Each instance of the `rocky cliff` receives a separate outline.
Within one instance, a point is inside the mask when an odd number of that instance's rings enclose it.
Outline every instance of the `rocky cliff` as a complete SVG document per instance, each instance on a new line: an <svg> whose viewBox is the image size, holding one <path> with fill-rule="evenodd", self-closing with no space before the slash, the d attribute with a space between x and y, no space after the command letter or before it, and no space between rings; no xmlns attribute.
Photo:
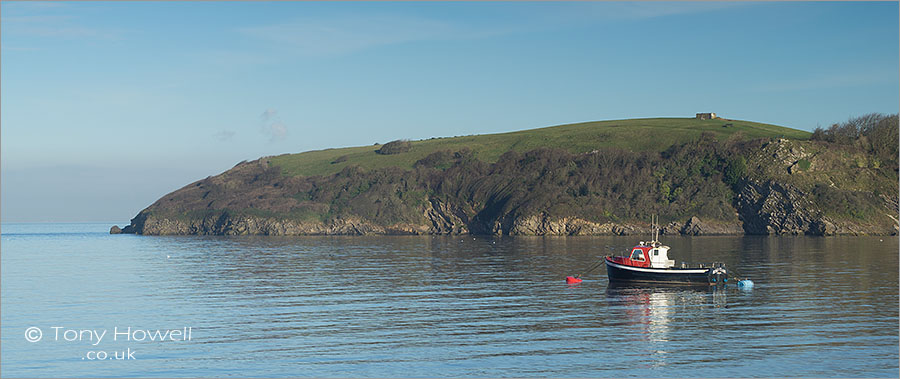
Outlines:
<svg viewBox="0 0 900 379"><path fill-rule="evenodd" d="M534 175L534 182L515 184L522 172L504 176L493 170L516 170L480 162L455 163L460 172L419 167L415 170L368 171L349 169L328 177L287 177L265 159L241 163L225 173L198 181L165 196L139 214L120 232L150 235L322 235L419 234L570 235L625 235L646 233L649 226L644 220L589 217L594 213L572 208L560 208L560 203L581 199L577 194L570 201L557 194L540 192L538 183L553 176L554 167L564 166L574 170L559 176L571 179L580 164L591 161L586 157L566 156L557 164L542 164L542 172ZM765 234L778 235L897 234L897 221L886 222L862 218L830 216L814 195L789 182L789 167L796 164L779 159L786 175L760 180L747 175L733 185L731 195L707 201L699 210L708 212L714 206L720 207L718 218L684 213L681 218L671 217L661 231L665 234L706 235ZM890 216L897 204L888 195L861 205ZM660 202L679 202L670 196L647 209L666 211L678 207L660 208ZM760 151L783 148L784 141L775 141L761 147ZM535 160L524 155L510 159L531 164ZM437 189L449 187L450 197ZM532 171L527 165L520 168L523 173ZM704 200L695 195L688 203ZM727 187L714 177L712 183ZM589 193L584 203L594 200Z"/></svg>

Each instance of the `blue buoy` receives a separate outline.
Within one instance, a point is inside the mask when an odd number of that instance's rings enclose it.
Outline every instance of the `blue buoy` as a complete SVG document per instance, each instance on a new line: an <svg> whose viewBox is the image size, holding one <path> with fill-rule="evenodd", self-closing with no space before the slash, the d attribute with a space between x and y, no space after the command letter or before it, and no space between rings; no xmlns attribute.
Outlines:
<svg viewBox="0 0 900 379"><path fill-rule="evenodd" d="M754 283L752 280L746 279L744 280L740 280L738 283L738 287L741 288L745 289L749 289L753 287Z"/></svg>

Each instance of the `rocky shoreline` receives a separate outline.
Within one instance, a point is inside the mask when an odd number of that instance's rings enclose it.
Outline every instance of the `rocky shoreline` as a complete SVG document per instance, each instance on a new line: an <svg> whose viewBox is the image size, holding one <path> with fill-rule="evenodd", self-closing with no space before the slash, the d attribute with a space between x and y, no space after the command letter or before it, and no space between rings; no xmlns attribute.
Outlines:
<svg viewBox="0 0 900 379"><path fill-rule="evenodd" d="M329 222L293 220L284 218L253 216L223 211L200 218L181 219L155 216L152 211L144 210L123 229L113 225L109 234L176 235L256 235L279 236L328 235L466 235L559 236L600 236L645 234L650 226L647 222L598 223L574 217L550 217L546 215L521 216L510 219L501 218L490 223L480 223L469 219L455 207L436 201L428 201L421 211L425 224L399 223L389 225L379 225L359 217L339 218ZM664 235L706 236L711 235L808 235L821 236L844 235L898 235L898 226L889 229L882 226L828 220L796 188L770 181L765 183L748 182L737 198L737 221L729 222L703 220L695 216L681 222L673 221L663 226L660 231Z"/></svg>
<svg viewBox="0 0 900 379"><path fill-rule="evenodd" d="M565 219L551 220L534 217L516 222L508 233L503 233L499 230L493 233L472 233L464 226L455 226L449 230L430 226L402 223L386 226L377 225L359 219L341 220L331 223L308 222L270 218L240 216L220 218L216 220L204 219L187 221L151 218L138 225L131 225L121 228L113 225L109 234L174 235L253 235L276 236L351 235L502 235L521 236L621 236L646 234L650 225L646 223L607 223L599 224L580 219ZM897 235L897 230L887 231L856 225L837 226L825 219L812 222L807 229L776 228L766 224L764 230L745 231L746 226L739 223L704 222L695 216L683 223L671 222L660 229L662 235L702 236L721 235L805 235L822 236L845 235Z"/></svg>

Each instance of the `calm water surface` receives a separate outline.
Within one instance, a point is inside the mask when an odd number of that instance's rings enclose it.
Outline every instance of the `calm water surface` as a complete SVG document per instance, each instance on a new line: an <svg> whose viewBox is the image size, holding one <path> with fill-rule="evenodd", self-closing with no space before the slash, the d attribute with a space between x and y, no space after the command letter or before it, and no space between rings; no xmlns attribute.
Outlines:
<svg viewBox="0 0 900 379"><path fill-rule="evenodd" d="M3 377L87 376L196 377L250 376L397 377L898 377L898 237L665 237L673 259L691 262L721 261L756 283L750 291L731 287L721 291L609 287L602 267L577 286L566 286L563 277L580 272L602 256L632 246L640 237L513 238L470 237L150 237L107 234L109 224L2 224L2 351L0 373ZM162 332L178 330L164 341L151 341L145 331ZM98 340L88 330L107 333ZM190 338L179 333L190 327Z"/></svg>

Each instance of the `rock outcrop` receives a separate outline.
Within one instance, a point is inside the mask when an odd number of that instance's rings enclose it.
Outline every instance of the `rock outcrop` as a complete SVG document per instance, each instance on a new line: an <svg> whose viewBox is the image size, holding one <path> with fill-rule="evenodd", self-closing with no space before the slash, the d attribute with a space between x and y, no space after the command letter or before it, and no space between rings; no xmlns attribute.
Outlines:
<svg viewBox="0 0 900 379"><path fill-rule="evenodd" d="M734 235L742 233L742 228L740 224L736 223L706 222L701 221L698 217L694 216L688 220L680 230L681 234L694 236L705 235Z"/></svg>
<svg viewBox="0 0 900 379"><path fill-rule="evenodd" d="M627 224L605 223L597 223L574 217L552 218L544 214L540 215L516 218L512 223L511 228L505 233L494 233L498 234L521 235L547 235L564 236L587 235L631 235L636 234L640 231L646 232L648 226L641 227L636 225Z"/></svg>
<svg viewBox="0 0 900 379"><path fill-rule="evenodd" d="M458 208L453 208L449 205L437 199L430 199L426 204L423 213L424 217L429 223L427 231L428 234L469 234L468 224L469 220L465 212Z"/></svg>
<svg viewBox="0 0 900 379"><path fill-rule="evenodd" d="M824 210L810 200L810 196L791 185L770 180L766 182L747 181L738 195L736 206L746 234L765 235L815 235L819 236L840 235L880 235L897 234L898 227L896 223L889 225L867 222L863 219L852 223L845 220L833 220L826 216ZM885 200L885 209L890 209L891 204ZM887 217L894 218L890 214L886 213Z"/></svg>
<svg viewBox="0 0 900 379"><path fill-rule="evenodd" d="M156 217L151 214L142 212L132 221L133 233L148 235L270 235L275 236L282 235L402 235L439 234L424 226L401 223L388 226L380 226L358 218L338 219L334 222L325 224L321 222L289 220L276 218L240 215L235 215L225 212L215 216L210 216L199 219L182 220L162 217Z"/></svg>
<svg viewBox="0 0 900 379"><path fill-rule="evenodd" d="M770 234L787 235L809 234L818 235L833 234L834 228L827 226L831 223L823 217L821 211L801 192L793 186L772 181L762 183L754 181L747 181L738 195L737 204L738 213L743 224L744 231L748 234L766 235Z"/></svg>

